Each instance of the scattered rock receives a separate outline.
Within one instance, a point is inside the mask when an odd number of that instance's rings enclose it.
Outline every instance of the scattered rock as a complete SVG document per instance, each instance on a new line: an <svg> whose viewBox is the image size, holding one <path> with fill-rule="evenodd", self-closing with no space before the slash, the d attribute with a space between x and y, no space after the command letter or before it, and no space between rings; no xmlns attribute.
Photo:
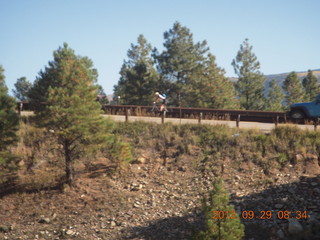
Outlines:
<svg viewBox="0 0 320 240"><path fill-rule="evenodd" d="M283 239L285 236L284 231L283 233L282 229L279 229L277 232L277 236L281 239Z"/></svg>
<svg viewBox="0 0 320 240"><path fill-rule="evenodd" d="M177 169L182 172L186 172L186 168L182 166L181 166Z"/></svg>
<svg viewBox="0 0 320 240"><path fill-rule="evenodd" d="M142 157L138 157L136 161L136 163L141 164L145 164L146 162L146 158Z"/></svg>
<svg viewBox="0 0 320 240"><path fill-rule="evenodd" d="M302 226L297 219L288 219L289 222L288 227L288 232L293 235L300 233L303 231L303 227Z"/></svg>
<svg viewBox="0 0 320 240"><path fill-rule="evenodd" d="M140 208L140 203L138 202L136 202L132 205L136 208Z"/></svg>
<svg viewBox="0 0 320 240"><path fill-rule="evenodd" d="M304 158L302 154L296 154L295 157L296 162L302 161Z"/></svg>
<svg viewBox="0 0 320 240"><path fill-rule="evenodd" d="M38 221L39 223L48 224L50 223L50 218L46 218L44 217L42 218Z"/></svg>
<svg viewBox="0 0 320 240"><path fill-rule="evenodd" d="M76 234L73 230L69 229L64 233L67 235L72 236Z"/></svg>

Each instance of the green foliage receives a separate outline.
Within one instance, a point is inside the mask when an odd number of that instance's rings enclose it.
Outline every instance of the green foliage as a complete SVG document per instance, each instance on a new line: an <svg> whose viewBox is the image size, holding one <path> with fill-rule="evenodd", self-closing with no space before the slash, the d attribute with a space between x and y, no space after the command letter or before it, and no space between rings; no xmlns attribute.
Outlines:
<svg viewBox="0 0 320 240"><path fill-rule="evenodd" d="M303 102L305 98L305 94L303 90L303 87L301 81L298 76L295 72L291 72L286 78L284 82L283 83L283 88L286 93L285 100L286 105L289 106L294 103Z"/></svg>
<svg viewBox="0 0 320 240"><path fill-rule="evenodd" d="M97 86L95 85L97 74L96 70L92 68L92 61L86 57L76 56L73 50L69 48L66 43L63 47L54 52L54 61L49 62L49 67L46 67L44 72L41 72L30 92L36 94L31 97L33 102L36 107L35 111L39 126L44 127L51 132L57 141L62 147L61 151L65 159L66 167L66 182L71 185L73 181L73 170L72 163L88 152L93 152L111 137L109 133L111 125L100 114L100 104L95 101L97 93ZM46 103L41 105L38 101L42 101Z"/></svg>
<svg viewBox="0 0 320 240"><path fill-rule="evenodd" d="M235 72L239 76L238 81L236 84L236 88L238 92L240 99L240 107L249 110L263 110L265 106L264 88L264 84L266 80L262 73L260 71L260 64L256 56L252 51L252 46L249 45L248 39L244 39L246 40L241 45L236 57L232 62Z"/></svg>
<svg viewBox="0 0 320 240"><path fill-rule="evenodd" d="M63 87L70 83L70 84L74 83L75 78L81 77L82 78L86 77L88 81L92 83L96 83L98 75L97 70L93 68L93 64L91 60L86 57L76 56L74 50L68 47L68 43L64 43L63 47L59 47L53 54L54 59L48 63L44 70L41 70L28 94L29 99L35 110L35 112L41 111L47 106L44 104L48 102L49 94L49 88L54 89L58 87ZM82 73L77 68L80 64L81 66ZM96 90L94 94L93 100L96 99Z"/></svg>
<svg viewBox="0 0 320 240"><path fill-rule="evenodd" d="M17 80L17 81L14 86L15 86L15 89L13 91L15 97L20 101L28 101L28 95L32 85L26 78L27 77L22 77L18 79Z"/></svg>
<svg viewBox="0 0 320 240"><path fill-rule="evenodd" d="M17 113L15 112L16 104L15 100L7 94L7 88L5 82L4 70L0 64L0 175L2 174L11 172L14 168L12 164L14 161L15 157L8 151L8 147L17 142L18 138L16 133L19 127L19 119ZM0 182L5 180L3 178L1 181L1 175L0 177Z"/></svg>
<svg viewBox="0 0 320 240"><path fill-rule="evenodd" d="M127 55L129 59L128 61L124 61L120 73L121 77L118 83L114 88L114 95L121 97L122 104L141 105L149 105L152 103L154 96L154 92L158 91L159 84L157 80L158 80L158 75L156 71L153 66L154 64L153 60L150 55L151 55L152 46L146 40L143 35L139 35L138 40L138 44L136 45L131 44L131 49L129 49Z"/></svg>
<svg viewBox="0 0 320 240"><path fill-rule="evenodd" d="M204 125L203 129L200 134L200 145L205 149L211 153L215 153L220 152L227 148L232 139L232 129L224 125L216 125L214 126Z"/></svg>
<svg viewBox="0 0 320 240"><path fill-rule="evenodd" d="M236 96L234 85L229 79L225 77L225 71L217 66L215 62L215 58L212 54L208 54L208 59L204 63L203 74L199 74L193 79L195 79L190 88L188 96L189 100L189 106L200 107L207 107L219 109L239 109L239 103L235 96Z"/></svg>
<svg viewBox="0 0 320 240"><path fill-rule="evenodd" d="M227 192L223 187L223 182L221 178L214 180L213 186L213 190L209 192L209 196L203 198L203 210L205 214L206 222L206 230L198 232L193 239L196 240L212 240L216 239L223 240L238 240L244 238L244 226L241 222L240 219L233 206L229 204L229 196ZM223 217L218 214L223 212ZM228 212L228 216L226 215Z"/></svg>
<svg viewBox="0 0 320 240"><path fill-rule="evenodd" d="M5 86L5 82L4 67L3 69L2 65L0 65L0 91L4 91L5 88L7 92L6 84Z"/></svg>
<svg viewBox="0 0 320 240"><path fill-rule="evenodd" d="M204 107L234 109L239 107L238 101L236 97L234 86L225 75L225 71L217 66L215 62L215 58L212 54L208 53L209 49L205 41L194 43L193 36L189 29L183 26L179 22L175 22L172 28L164 33L164 49L160 54L155 48L151 56L151 46L141 34L138 38L138 45L131 44L131 49L128 50L128 60L123 63L120 73L121 77L118 83L114 88L114 96L121 96L121 104L138 104L149 105L154 99L154 92L161 92L167 94L169 104L175 106ZM155 64L157 71L153 68Z"/></svg>
<svg viewBox="0 0 320 240"><path fill-rule="evenodd" d="M175 22L172 29L164 33L164 49L160 55L155 49L154 56L157 64L157 68L160 74L162 82L161 84L162 88L160 90L170 96L171 103L176 106L193 106L194 97L192 95L192 91L196 91L196 88L193 84L197 81L199 81L199 77L203 75L203 64L206 59L205 55L209 49L205 40L194 44L193 36L189 29L183 26L179 22Z"/></svg>
<svg viewBox="0 0 320 240"><path fill-rule="evenodd" d="M0 151L0 184L5 182L8 181L8 176L12 175L14 173L18 170L18 160L17 156L13 155L10 151Z"/></svg>
<svg viewBox="0 0 320 240"><path fill-rule="evenodd" d="M97 90L97 96L98 94L97 98L98 102L102 105L107 104L109 104L109 101L106 95L102 86L98 84L96 84L97 88L98 92Z"/></svg>
<svg viewBox="0 0 320 240"><path fill-rule="evenodd" d="M283 153L277 153L277 160L283 167L288 161L288 157L286 153L282 152Z"/></svg>
<svg viewBox="0 0 320 240"><path fill-rule="evenodd" d="M0 90L0 151L5 149L10 145L14 143L18 140L16 133L19 127L19 118L16 112L15 113L16 104L15 100L11 97L7 95L5 91Z"/></svg>
<svg viewBox="0 0 320 240"><path fill-rule="evenodd" d="M187 124L177 125L168 124L160 125L155 123L139 122L134 122L130 123L117 123L113 132L116 135L121 136L128 140L134 148L147 148L151 147L160 156L165 149L175 150L173 157L176 158L183 154L193 154L194 147L200 151L195 159L194 165L201 169L212 169L215 175L220 173L220 167L226 159L232 159L231 163L233 167L237 167L243 162L251 162L257 165L267 172L274 167L285 167L289 164L296 164L296 155L300 153L303 157L307 153L319 156L320 152L320 133L312 131L310 132L293 127L277 127L268 134L261 134L261 132L253 130L244 130L240 131L224 125Z"/></svg>
<svg viewBox="0 0 320 240"><path fill-rule="evenodd" d="M282 102L284 98L284 94L281 88L277 83L275 79L274 79L270 81L269 86L269 90L267 99L266 104L266 109L270 111L283 111L283 107Z"/></svg>
<svg viewBox="0 0 320 240"><path fill-rule="evenodd" d="M308 70L308 72L307 76L303 79L302 83L305 90L305 101L313 101L320 92L320 85L319 85L317 77L314 75L313 74L311 70Z"/></svg>
<svg viewBox="0 0 320 240"><path fill-rule="evenodd" d="M106 157L110 159L113 162L117 164L117 166L121 167L124 164L129 163L133 161L133 155L132 148L130 144L131 143L126 142L122 139L118 137L114 137L113 141L109 144L105 151Z"/></svg>

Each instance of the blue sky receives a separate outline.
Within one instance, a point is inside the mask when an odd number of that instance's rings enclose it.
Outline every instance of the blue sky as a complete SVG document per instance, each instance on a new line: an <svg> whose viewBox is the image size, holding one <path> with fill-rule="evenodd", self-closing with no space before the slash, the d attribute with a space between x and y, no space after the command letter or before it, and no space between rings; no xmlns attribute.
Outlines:
<svg viewBox="0 0 320 240"><path fill-rule="evenodd" d="M316 0L165 0L158 1L152 0L121 0L117 1L101 0L0 0L0 64L5 70L6 82L9 89L13 89L17 79L24 76L32 83L38 74L53 58L53 52L66 41L77 55L86 56L92 60L99 73L98 81L109 95L113 90L113 86L118 82L120 69L131 43L136 43L139 34L143 34L151 45L161 51L164 42L163 33L171 28L176 21L189 28L194 37L195 42L206 40L212 54L216 56L216 61L219 67L224 68L227 76L235 76L231 63L245 38L248 38L261 65L261 71L265 74L272 74L320 68L320 33L319 29L320 19L320 1Z"/></svg>

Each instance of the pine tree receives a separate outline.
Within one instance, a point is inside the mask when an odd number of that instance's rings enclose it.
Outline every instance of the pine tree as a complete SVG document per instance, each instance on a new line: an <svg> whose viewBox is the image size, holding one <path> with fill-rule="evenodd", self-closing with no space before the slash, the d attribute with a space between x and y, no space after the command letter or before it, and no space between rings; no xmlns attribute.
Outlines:
<svg viewBox="0 0 320 240"><path fill-rule="evenodd" d="M198 232L194 237L194 240L241 240L244 236L244 227L240 220L239 216L235 211L233 206L229 204L229 196L227 192L223 187L223 182L221 178L214 180L213 186L213 190L209 194L209 198L204 197L203 202L203 209L205 214L206 222L206 230Z"/></svg>
<svg viewBox="0 0 320 240"><path fill-rule="evenodd" d="M244 39L246 40L241 45L236 57L232 62L235 72L239 76L238 81L236 84L236 88L238 92L240 99L240 104L241 108L248 110L261 110L265 107L264 86L266 79L260 71L260 64L256 56L252 51L252 46L249 45L248 39Z"/></svg>
<svg viewBox="0 0 320 240"><path fill-rule="evenodd" d="M291 72L285 79L283 86L284 91L286 92L285 101L287 107L294 103L303 102L305 98L305 96L303 88L301 81L298 76L295 72Z"/></svg>
<svg viewBox="0 0 320 240"><path fill-rule="evenodd" d="M62 86L62 80L61 75L63 74L64 68L68 60L72 61L75 58L85 67L88 72L87 75L90 76L90 80L96 84L98 75L97 70L92 66L93 64L89 58L85 57L77 57L72 49L68 47L67 43L64 43L64 47L54 51L54 60L49 62L45 69L40 71L39 75L34 82L28 94L28 97L33 108L35 112L43 110L46 106L45 103L47 102L49 94L49 87L53 88Z"/></svg>
<svg viewBox="0 0 320 240"><path fill-rule="evenodd" d="M56 139L62 148L61 150L64 157L66 168L66 183L72 186L74 179L73 162L78 159L87 152L107 141L109 136L107 123L100 114L100 104L95 101L97 93L96 78L97 72L93 67L92 61L86 57L76 56L73 50L65 43L63 47L54 52L54 60L49 63L49 67L46 67L44 72L40 72L40 76L30 92L37 94L42 92L42 96L34 95L32 101L41 100L47 104L40 104L36 103L35 106L39 106L36 111L39 125L48 129Z"/></svg>
<svg viewBox="0 0 320 240"><path fill-rule="evenodd" d="M14 158L8 149L8 147L17 142L18 138L16 133L19 127L19 117L15 111L16 107L16 103L14 99L8 95L8 90L5 83L5 79L4 70L2 66L0 65L0 183L6 180L1 176L2 175L9 172L13 169L15 165L13 163Z"/></svg>
<svg viewBox="0 0 320 240"><path fill-rule="evenodd" d="M20 77L22 78L17 79L17 81L14 86L15 86L15 89L13 91L14 95L18 100L23 101L28 101L28 97L29 89L30 91L32 84L25 78L27 77Z"/></svg>
<svg viewBox="0 0 320 240"><path fill-rule="evenodd" d="M193 36L188 28L183 26L179 22L175 22L172 29L164 33L164 40L165 38L164 46L165 48L160 55L155 48L153 55L156 61L158 70L160 74L163 88L161 90L166 92L170 97L172 104L177 106L180 105L189 106L193 104L194 99L188 96L195 86L193 86L198 77L203 74L202 67L203 63L206 59L205 55L209 49L205 40L194 44ZM181 102L179 102L180 96L181 98Z"/></svg>
<svg viewBox="0 0 320 240"><path fill-rule="evenodd" d="M236 94L235 90L234 85L225 75L225 71L216 65L215 58L212 54L208 54L207 60L204 63L203 70L203 74L197 74L197 77L193 84L193 88L191 88L189 93L190 99L190 107L206 107L220 109L235 109L239 108L239 103L236 98Z"/></svg>
<svg viewBox="0 0 320 240"><path fill-rule="evenodd" d="M153 99L155 91L158 91L158 75L154 67L154 62L151 55L152 46L146 40L143 35L139 35L137 45L131 44L131 48L127 52L128 60L123 63L120 73L121 77L118 83L114 88L114 96L121 96L122 104L141 105L150 105Z"/></svg>
<svg viewBox="0 0 320 240"><path fill-rule="evenodd" d="M304 78L302 83L305 90L305 100L308 101L313 101L320 92L320 86L318 82L318 80L311 70L308 70L308 73L306 77Z"/></svg>
<svg viewBox="0 0 320 240"><path fill-rule="evenodd" d="M274 79L272 79L269 83L269 88L267 100L266 105L266 109L270 111L283 111L284 108L282 103L284 99L284 94L280 86L278 85L276 80Z"/></svg>
<svg viewBox="0 0 320 240"><path fill-rule="evenodd" d="M4 70L1 64L0 67L0 89L3 90L7 89L5 83L5 79Z"/></svg>

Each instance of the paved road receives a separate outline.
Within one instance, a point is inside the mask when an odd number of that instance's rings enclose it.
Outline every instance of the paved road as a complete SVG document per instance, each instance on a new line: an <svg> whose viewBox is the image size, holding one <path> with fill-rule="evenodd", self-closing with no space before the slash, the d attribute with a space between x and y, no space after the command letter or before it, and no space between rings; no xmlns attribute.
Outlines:
<svg viewBox="0 0 320 240"><path fill-rule="evenodd" d="M271 123L267 123L247 122L241 121L239 124L239 128L244 129L256 129L262 132L270 132L275 126L275 124ZM223 124L228 126L232 128L236 128L236 122L234 121L212 120L202 120L201 123L206 124L210 124L214 125L219 124ZM161 123L161 118L159 117L145 117L129 116L129 122L138 121L143 121ZM167 122L171 122L175 124L180 124L191 123L198 124L198 120L196 119L185 119L167 118L163 121ZM282 124L278 124L278 126L297 126L302 129L309 130L314 130L314 126L312 125L304 125ZM105 117L109 117L114 120L117 121L125 121L125 116L115 115L104 115Z"/></svg>
<svg viewBox="0 0 320 240"><path fill-rule="evenodd" d="M270 132L275 126L275 124L271 123L267 123L249 122L241 121L239 124L239 128L244 129L256 129L262 132ZM129 116L129 122L138 121L154 122L157 123L161 124L161 118L159 117L145 117ZM232 128L236 128L236 122L234 121L212 120L202 120L201 123L206 124L213 124L211 125L223 124L228 126ZM175 118L167 118L163 121L167 122L171 122L174 124L184 124L189 123L198 124L198 119L180 119L182 120ZM302 129L314 131L314 126L312 125L303 125L283 124L278 124L278 126L297 126ZM102 115L105 117L109 117L115 121L125 121L125 116L119 115ZM33 113L34 112L30 112L24 111L20 113L25 116L32 115ZM319 125L318 130L319 132L320 127Z"/></svg>

